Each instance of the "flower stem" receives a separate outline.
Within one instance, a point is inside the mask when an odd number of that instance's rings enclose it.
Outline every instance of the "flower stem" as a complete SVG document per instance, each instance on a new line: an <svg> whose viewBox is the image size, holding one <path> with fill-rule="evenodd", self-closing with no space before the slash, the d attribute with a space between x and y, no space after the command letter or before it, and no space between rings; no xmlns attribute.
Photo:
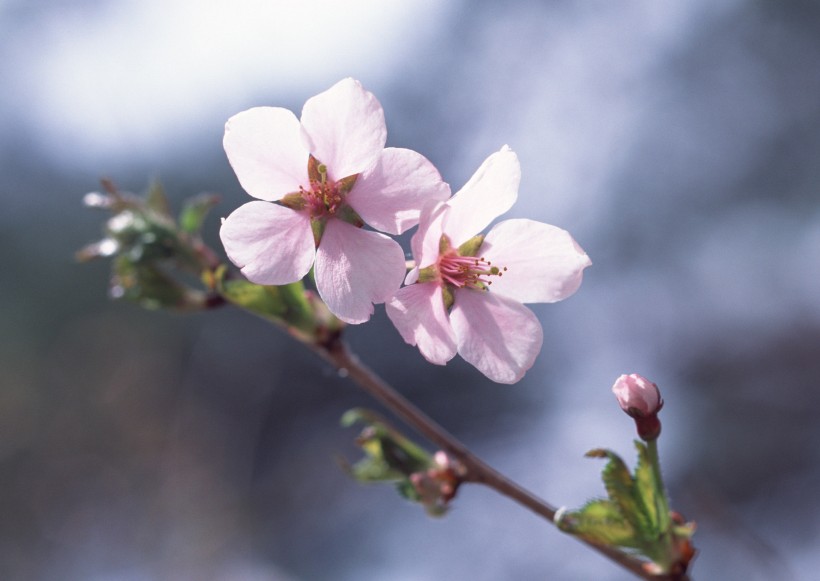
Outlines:
<svg viewBox="0 0 820 581"><path fill-rule="evenodd" d="M660 466L657 438L646 441L647 449L655 483L655 487L658 492L658 503L657 510L660 517L659 528L665 532L660 545L661 553L658 557L658 563L667 571L678 559L671 533L671 523L669 506L665 488L663 482Z"/></svg>
<svg viewBox="0 0 820 581"><path fill-rule="evenodd" d="M389 409L420 434L455 458L465 469L464 481L483 484L522 505L553 524L556 508L503 475L475 455L463 444L408 400L401 395L353 355L341 340L336 339L325 345L314 346L316 352L340 370L345 370L348 377L367 393ZM641 561L616 549L574 537L642 579L657 581L688 581L687 575L667 576L654 575L645 569Z"/></svg>

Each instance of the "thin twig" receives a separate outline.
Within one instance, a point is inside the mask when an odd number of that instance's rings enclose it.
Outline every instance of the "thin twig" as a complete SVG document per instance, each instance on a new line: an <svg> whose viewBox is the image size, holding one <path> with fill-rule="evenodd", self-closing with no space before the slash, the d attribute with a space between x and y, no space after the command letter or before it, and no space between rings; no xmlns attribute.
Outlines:
<svg viewBox="0 0 820 581"><path fill-rule="evenodd" d="M464 481L483 484L517 502L552 523L557 509L503 475L472 453L468 448L422 411L396 391L352 354L341 340L334 340L323 346L315 347L316 351L338 369L346 371L348 377L366 392L384 405L420 434L455 458L466 470ZM642 561L616 549L574 537L642 579L653 581L688 581L687 575L655 575L644 569Z"/></svg>

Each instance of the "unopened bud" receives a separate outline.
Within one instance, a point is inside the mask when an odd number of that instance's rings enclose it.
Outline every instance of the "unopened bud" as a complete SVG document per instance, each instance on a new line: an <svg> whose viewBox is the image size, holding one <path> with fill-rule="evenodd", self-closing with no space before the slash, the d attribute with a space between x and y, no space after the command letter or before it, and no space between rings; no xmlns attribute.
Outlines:
<svg viewBox="0 0 820 581"><path fill-rule="evenodd" d="M620 375L611 389L615 395L622 410L635 420L639 436L644 440L652 440L657 438L661 428L657 415L664 404L656 384L638 374Z"/></svg>
<svg viewBox="0 0 820 581"><path fill-rule="evenodd" d="M418 496L418 500L431 516L441 516L447 511L450 502L455 496L464 476L464 470L461 464L448 456L444 451L439 451L434 455L432 465L424 471L413 473L408 477Z"/></svg>
<svg viewBox="0 0 820 581"><path fill-rule="evenodd" d="M663 402L657 385L638 374L620 375L611 389L616 397L620 406L624 412L633 417L638 417L656 414L662 408Z"/></svg>

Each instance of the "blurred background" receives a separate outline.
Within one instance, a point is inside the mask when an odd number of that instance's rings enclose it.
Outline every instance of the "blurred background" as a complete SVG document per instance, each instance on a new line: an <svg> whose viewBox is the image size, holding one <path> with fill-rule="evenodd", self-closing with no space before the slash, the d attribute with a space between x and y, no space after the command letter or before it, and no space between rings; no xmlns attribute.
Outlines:
<svg viewBox="0 0 820 581"><path fill-rule="evenodd" d="M639 372L660 384L666 403L660 447L673 506L698 523L696 579L814 579L819 569L820 458L820 4L808 1L410 1L0 0L0 196L0 371L0 578L12 580L370 580L629 579L624 572L503 497L478 487L464 487L448 517L433 521L388 488L359 486L338 469L336 457L357 458L352 431L337 426L345 409L371 403L348 382L273 327L234 309L190 316L149 312L107 299L108 263L75 264L72 252L99 237L106 215L83 208L80 201L105 175L125 190L140 191L158 177L175 203L204 190L219 192L223 200L206 226L207 238L218 249L218 220L247 200L221 151L223 124L230 115L254 105L279 105L299 112L304 101L344 77L355 76L383 102L390 145L416 149L432 160L456 191L489 154L507 142L520 155L523 171L520 200L507 217L532 217L570 230L594 261L578 294L563 303L533 307L545 326L545 346L534 368L516 386L496 386L458 358L444 368L430 366L392 330L381 306L371 323L348 329L347 338L365 361L497 468L556 505L577 506L602 492L599 462L582 457L588 449L606 445L633 462L633 427L608 390L620 373Z"/></svg>

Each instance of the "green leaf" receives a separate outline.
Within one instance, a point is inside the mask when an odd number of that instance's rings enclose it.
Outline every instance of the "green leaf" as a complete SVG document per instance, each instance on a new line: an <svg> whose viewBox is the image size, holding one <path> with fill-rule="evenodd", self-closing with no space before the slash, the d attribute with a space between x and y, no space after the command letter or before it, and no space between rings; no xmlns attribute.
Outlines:
<svg viewBox="0 0 820 581"><path fill-rule="evenodd" d="M344 413L341 418L340 421L341 426L346 428L351 427L357 423L365 423L365 424L377 422L380 420L380 416L370 410L363 408L352 408Z"/></svg>
<svg viewBox="0 0 820 581"><path fill-rule="evenodd" d="M606 458L609 460L602 471L602 478L609 497L614 502L619 506L621 513L629 522L632 527L639 531L646 530L645 522L646 518L639 503L636 499L633 480L628 468L622 459L611 450L597 449L587 453L588 457Z"/></svg>
<svg viewBox="0 0 820 581"><path fill-rule="evenodd" d="M113 272L110 291L112 297L118 299L124 299L138 304L144 308L153 310L163 308L168 308L186 311L202 308L205 300L205 294L185 287L157 267L149 264L138 264L131 261L127 255L122 255L115 258L113 265Z"/></svg>
<svg viewBox="0 0 820 581"><path fill-rule="evenodd" d="M167 219L171 218L170 206L169 201L166 195L163 187L159 182L155 181L150 185L145 198L145 207L151 211Z"/></svg>
<svg viewBox="0 0 820 581"><path fill-rule="evenodd" d="M367 483L380 481L393 483L398 493L405 499L421 504L429 516L440 517L446 513L460 483L459 479L449 462L438 462L427 452L386 423L380 416L371 410L358 408L347 411L341 418L342 425L348 427L358 423L366 424L356 442L365 453L365 457L352 466L344 464L347 471L359 481Z"/></svg>
<svg viewBox="0 0 820 581"><path fill-rule="evenodd" d="M608 460L602 471L602 476L609 498L590 501L582 509L570 512L562 509L555 515L555 524L563 531L609 546L616 546L649 560L658 571L665 573L678 569L684 570L695 554L690 538L694 532L694 523L686 523L680 515L673 516L668 507L659 467L656 441L652 440L645 444L639 441L635 442L638 453L638 461L632 476L621 458L613 452L605 449L596 449L587 453L588 457L604 458Z"/></svg>
<svg viewBox="0 0 820 581"><path fill-rule="evenodd" d="M218 204L219 200L219 195L208 193L201 193L185 201L179 217L179 224L181 229L185 232L192 235L199 234L206 218L212 208Z"/></svg>
<svg viewBox="0 0 820 581"><path fill-rule="evenodd" d="M636 537L636 531L624 517L616 503L607 499L596 499L589 502L577 511L562 513L556 523L562 531L577 535L602 544L636 548L640 547L640 542Z"/></svg>
<svg viewBox="0 0 820 581"><path fill-rule="evenodd" d="M375 412L361 408L355 408L345 413L342 417L341 422L343 426L349 427L357 423L364 423L366 427L358 441L359 445L371 456L377 457L388 465L392 469L405 476L425 470L432 465L432 458L426 451L393 428Z"/></svg>
<svg viewBox="0 0 820 581"><path fill-rule="evenodd" d="M393 469L385 462L379 458L374 456L366 456L354 464L350 469L350 473L357 481L367 483L372 482L395 481L403 479L403 475L399 472Z"/></svg>
<svg viewBox="0 0 820 581"><path fill-rule="evenodd" d="M409 479L403 477L400 481L396 482L396 488L398 492L403 498L412 502L419 502L422 500L421 496L416 488Z"/></svg>

